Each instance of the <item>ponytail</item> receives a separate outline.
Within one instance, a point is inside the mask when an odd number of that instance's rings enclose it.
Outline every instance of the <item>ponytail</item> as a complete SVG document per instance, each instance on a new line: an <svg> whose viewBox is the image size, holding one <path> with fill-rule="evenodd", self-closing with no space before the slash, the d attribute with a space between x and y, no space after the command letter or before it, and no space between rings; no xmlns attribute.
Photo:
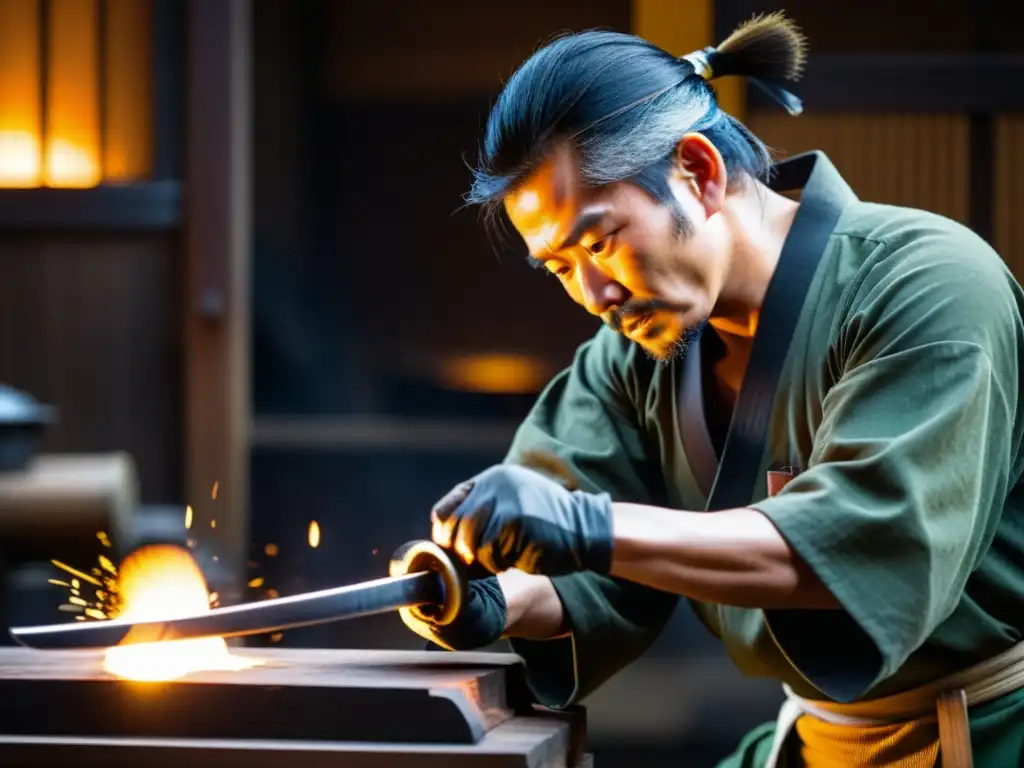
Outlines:
<svg viewBox="0 0 1024 768"><path fill-rule="evenodd" d="M767 15L756 16L738 27L721 44L680 57L692 66L696 74L708 80L731 75L746 77L784 107L792 116L802 113L802 101L784 87L784 83L798 80L801 76L806 62L806 39L797 26L780 12L774 12Z"/></svg>

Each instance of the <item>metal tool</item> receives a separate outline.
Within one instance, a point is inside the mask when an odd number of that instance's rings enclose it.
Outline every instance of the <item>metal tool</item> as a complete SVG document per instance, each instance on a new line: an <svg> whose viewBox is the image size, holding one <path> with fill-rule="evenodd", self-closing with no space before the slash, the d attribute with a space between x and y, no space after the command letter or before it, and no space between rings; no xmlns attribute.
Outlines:
<svg viewBox="0 0 1024 768"><path fill-rule="evenodd" d="M24 470L35 456L45 429L56 421L57 412L53 407L41 404L29 394L0 383L0 471L7 472Z"/></svg>
<svg viewBox="0 0 1024 768"><path fill-rule="evenodd" d="M101 648L120 645L212 637L232 637L263 634L408 608L437 624L449 624L460 611L466 586L464 573L441 547L429 541L412 541L400 547L392 557L389 568L390 577L346 586L211 610L204 613L158 621L136 622L117 619L14 628L10 630L14 639L24 646L43 650Z"/></svg>

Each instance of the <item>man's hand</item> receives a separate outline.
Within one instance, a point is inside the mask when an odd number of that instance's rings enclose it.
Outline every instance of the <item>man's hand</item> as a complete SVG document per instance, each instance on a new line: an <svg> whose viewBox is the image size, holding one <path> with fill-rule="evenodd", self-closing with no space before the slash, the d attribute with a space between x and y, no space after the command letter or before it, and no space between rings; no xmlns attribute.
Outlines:
<svg viewBox="0 0 1024 768"><path fill-rule="evenodd" d="M507 608L505 597L496 577L489 576L469 581L461 611L451 623L443 626L432 623L427 616L414 609L404 608L399 611L400 617L407 627L420 636L449 650L466 651L485 647L498 641L506 628Z"/></svg>
<svg viewBox="0 0 1024 768"><path fill-rule="evenodd" d="M535 574L554 576L588 570L607 573L611 565L612 544L611 501L608 495L569 491L540 473L519 466L497 465L453 489L432 510L433 538L440 546L453 549L466 563L479 563L494 574L513 568Z"/></svg>

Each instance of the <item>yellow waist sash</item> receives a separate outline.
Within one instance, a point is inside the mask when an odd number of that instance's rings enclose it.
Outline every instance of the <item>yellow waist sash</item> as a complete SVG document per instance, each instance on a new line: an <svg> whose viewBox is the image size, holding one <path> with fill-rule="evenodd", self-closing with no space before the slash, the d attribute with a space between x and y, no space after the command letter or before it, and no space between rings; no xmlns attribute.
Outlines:
<svg viewBox="0 0 1024 768"><path fill-rule="evenodd" d="M973 764L967 716L967 707L993 700L1024 687L1024 643L1019 643L1003 653L974 666L923 686L883 698L846 704L801 698L783 685L786 698L780 711L772 750L765 768L781 768L780 755L785 740L795 728L801 742L801 763L808 768L857 768L864 766L895 768L929 768L935 765L941 751L943 768L970 768Z"/></svg>

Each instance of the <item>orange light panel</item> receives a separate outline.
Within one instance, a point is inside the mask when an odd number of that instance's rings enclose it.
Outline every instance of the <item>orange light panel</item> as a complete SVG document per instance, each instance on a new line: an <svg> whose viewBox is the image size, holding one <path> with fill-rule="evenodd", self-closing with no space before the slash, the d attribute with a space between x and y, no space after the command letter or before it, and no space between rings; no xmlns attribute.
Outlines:
<svg viewBox="0 0 1024 768"><path fill-rule="evenodd" d="M49 17L48 80L46 95L47 120L43 180L47 186L80 188L96 186L101 180L100 153L100 130L98 29L99 15L96 0L51 0Z"/></svg>
<svg viewBox="0 0 1024 768"><path fill-rule="evenodd" d="M40 87L39 0L0 0L0 187L17 188L38 186L40 182L41 158L40 136L41 132L41 110L38 98Z"/></svg>

